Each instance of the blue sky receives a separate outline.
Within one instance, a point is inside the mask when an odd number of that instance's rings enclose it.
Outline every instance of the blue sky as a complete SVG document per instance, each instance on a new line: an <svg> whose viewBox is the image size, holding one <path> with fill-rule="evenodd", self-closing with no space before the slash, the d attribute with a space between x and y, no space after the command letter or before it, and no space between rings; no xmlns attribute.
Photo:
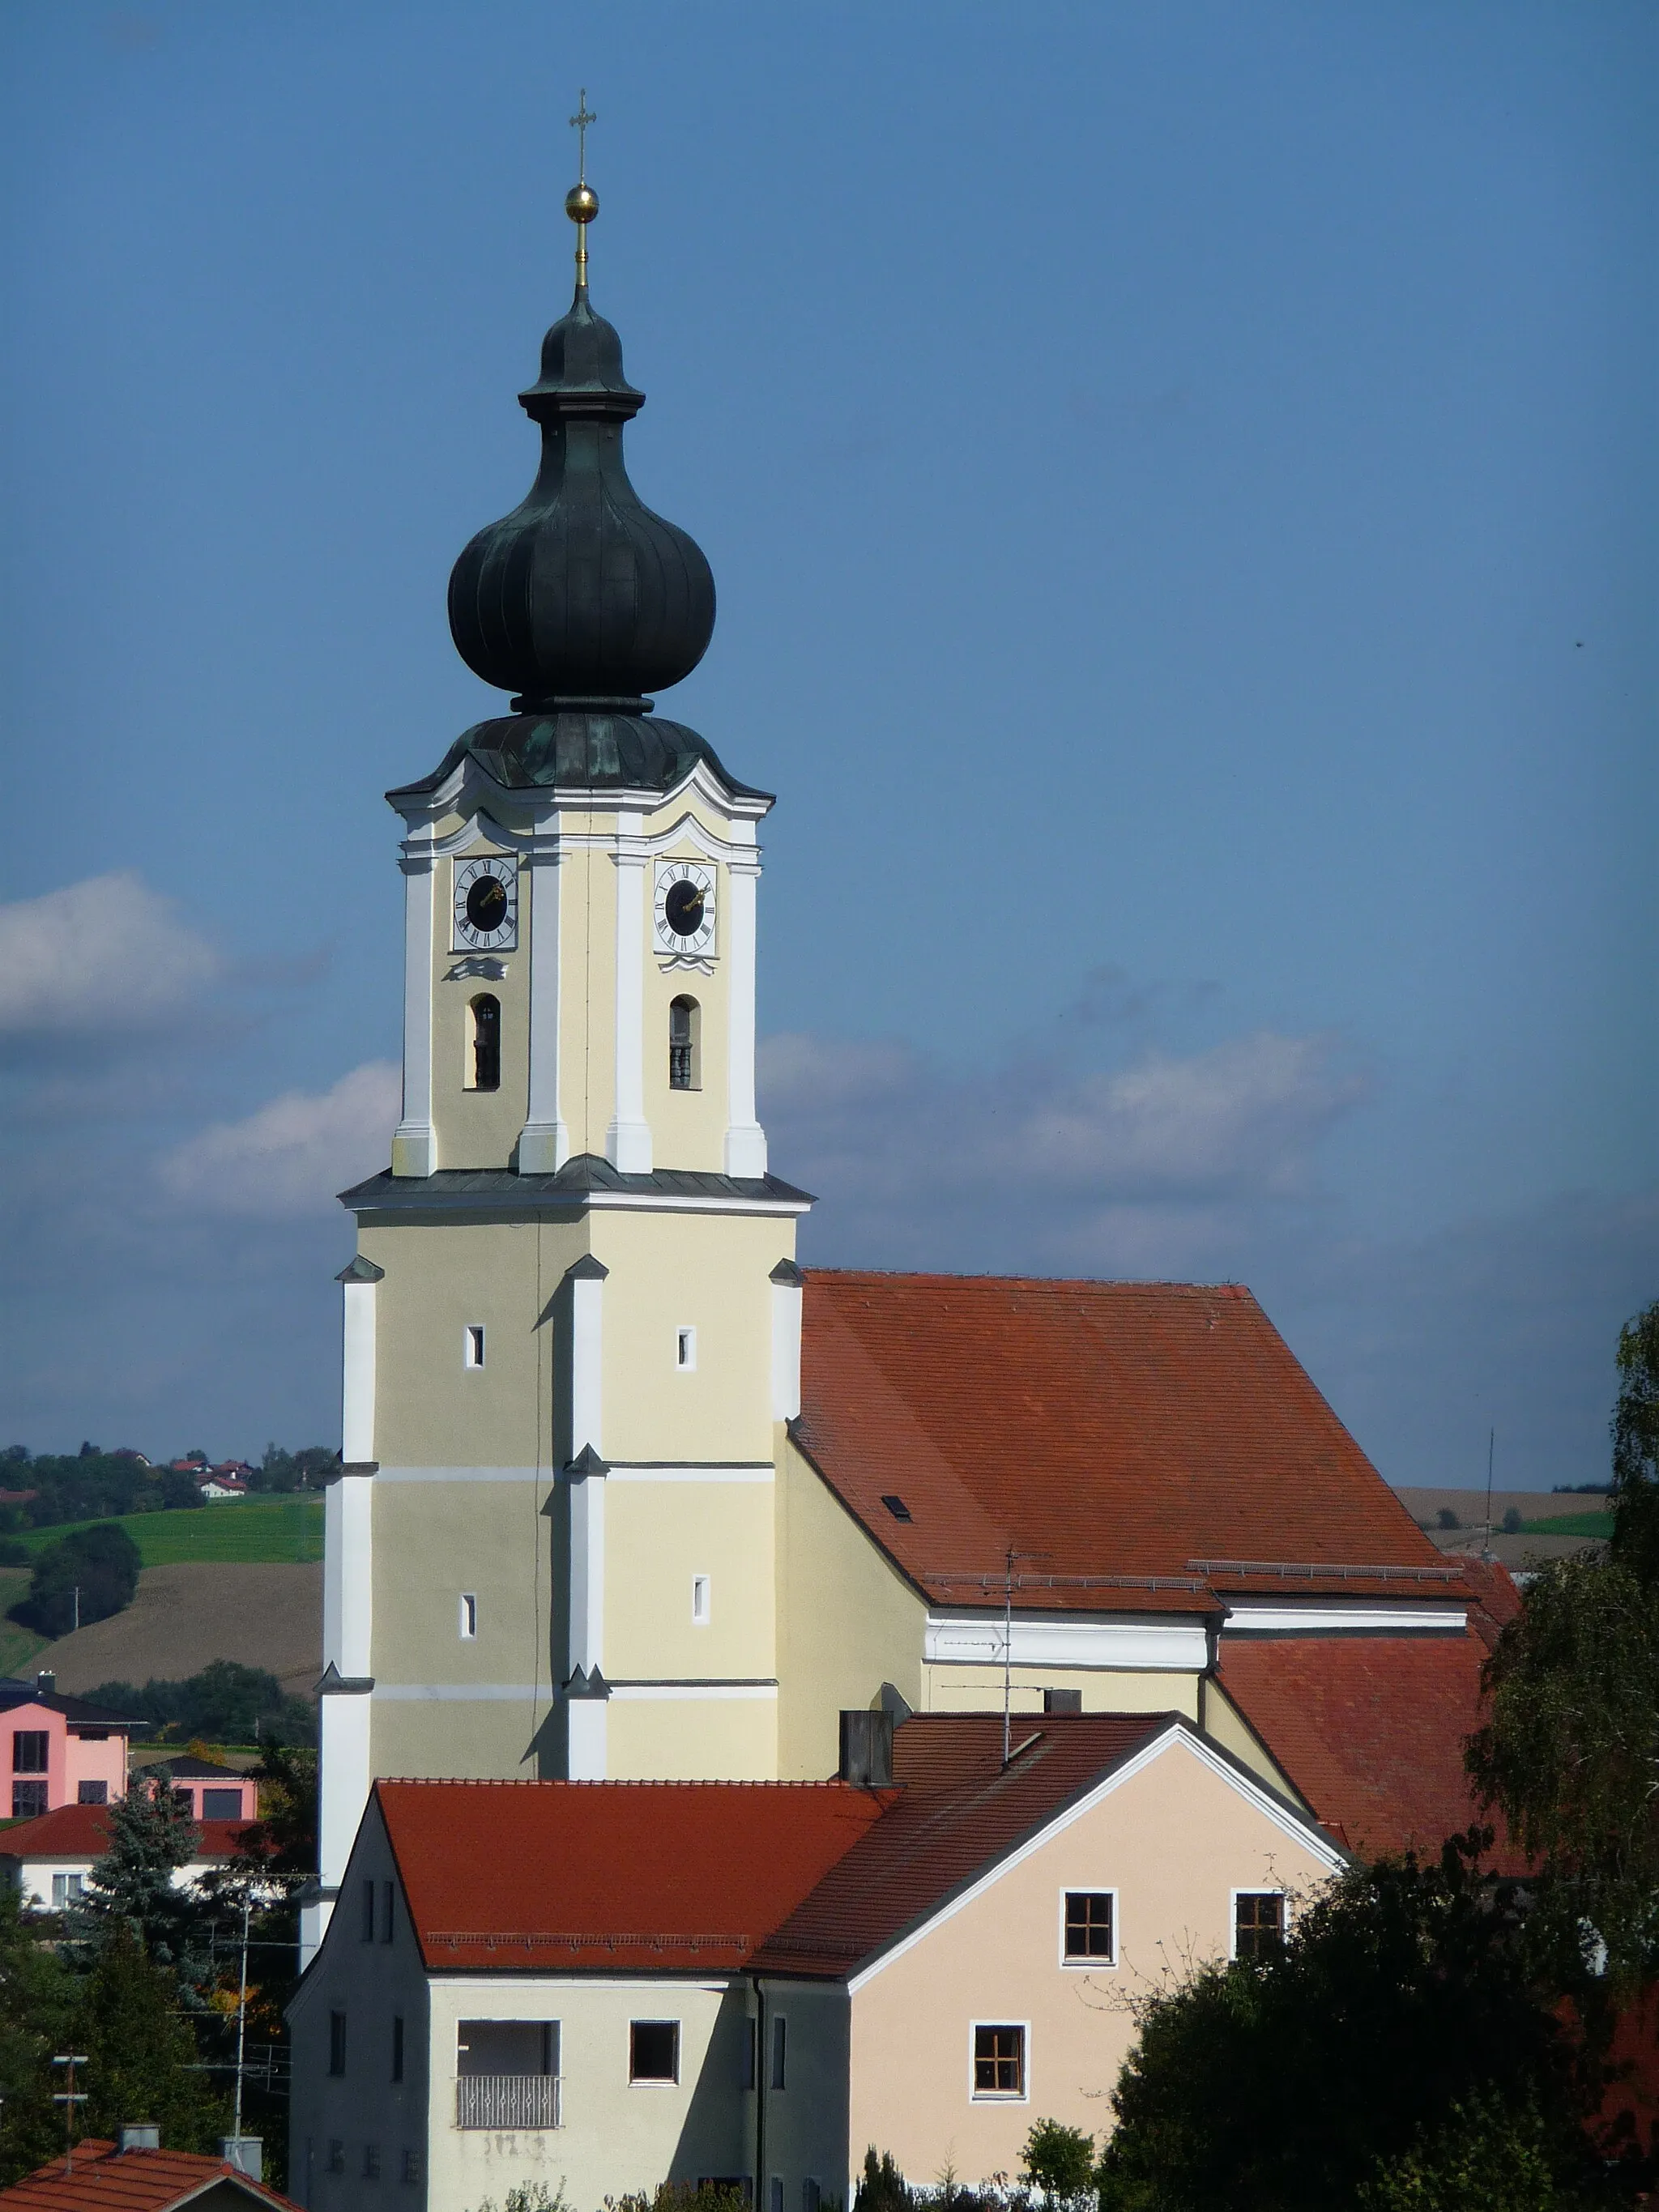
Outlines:
<svg viewBox="0 0 1659 2212"><path fill-rule="evenodd" d="M721 597L714 647L663 708L702 729L739 775L777 791L763 895L763 1107L778 1169L822 1193L809 1260L1247 1279L1392 1480L1478 1480L1492 1423L1504 1482L1541 1486L1601 1474L1618 1322L1659 1291L1656 1090L1656 130L1659 23L1646 5L1422 5L448 8L15 5L1 15L0 718L11 828L0 885L1 1440L245 1451L335 1435L335 1291L350 1231L329 1194L384 1155L387 1065L398 1052L399 884L384 788L424 771L491 702L449 644L443 593L454 555L529 482L535 441L514 400L568 291L575 90L595 107L593 288L650 402L629 438L641 493L703 544Z"/></svg>

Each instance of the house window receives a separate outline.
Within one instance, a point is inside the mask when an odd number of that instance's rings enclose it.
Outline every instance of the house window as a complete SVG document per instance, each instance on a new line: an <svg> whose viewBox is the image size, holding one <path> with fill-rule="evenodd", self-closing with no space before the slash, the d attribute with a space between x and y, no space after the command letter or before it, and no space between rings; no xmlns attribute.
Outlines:
<svg viewBox="0 0 1659 2212"><path fill-rule="evenodd" d="M1234 1956L1237 1959L1261 1959L1280 1948L1284 1939L1284 1897L1280 1892L1235 1892L1234 1913Z"/></svg>
<svg viewBox="0 0 1659 2212"><path fill-rule="evenodd" d="M973 2095L976 2098L1023 2099L1026 2094L1026 2028L1024 2023L975 2024L973 2029Z"/></svg>
<svg viewBox="0 0 1659 2212"><path fill-rule="evenodd" d="M461 2077L550 2077L558 2070L559 2022L556 2021L464 2020L459 2023L457 2033L457 2074Z"/></svg>
<svg viewBox="0 0 1659 2212"><path fill-rule="evenodd" d="M379 2144L365 2143L362 2151L362 2177L367 2179L379 2179L380 2173L380 2153Z"/></svg>
<svg viewBox="0 0 1659 2212"><path fill-rule="evenodd" d="M360 1937L362 1942L373 1942L375 1932L375 1886L373 1879L364 1879L361 1885L361 1912Z"/></svg>
<svg viewBox="0 0 1659 2212"><path fill-rule="evenodd" d="M345 2167L344 2144L343 2139L329 2139L326 2166L330 2173L343 2173Z"/></svg>
<svg viewBox="0 0 1659 2212"><path fill-rule="evenodd" d="M694 1327L682 1327L676 1331L676 1356L677 1368L682 1371L694 1371L696 1365L696 1334Z"/></svg>
<svg viewBox="0 0 1659 2212"><path fill-rule="evenodd" d="M710 1578L705 1575L695 1575L692 1579L691 1618L694 1626L708 1626L710 1619Z"/></svg>
<svg viewBox="0 0 1659 2212"><path fill-rule="evenodd" d="M14 1731L12 1771L17 1775L45 1775L48 1771L50 1737L47 1731Z"/></svg>
<svg viewBox="0 0 1659 2212"><path fill-rule="evenodd" d="M669 1086L678 1091L700 1089L700 1009L696 1001L687 995L673 999L669 1010Z"/></svg>
<svg viewBox="0 0 1659 2212"><path fill-rule="evenodd" d="M77 1784L77 1803L102 1805L108 1803L108 1784L106 1781L82 1780Z"/></svg>
<svg viewBox="0 0 1659 2212"><path fill-rule="evenodd" d="M394 2014L392 2024L391 2078L392 2083L401 2083L404 2078L404 2017L400 2014Z"/></svg>
<svg viewBox="0 0 1659 2212"><path fill-rule="evenodd" d="M54 1910L63 1910L76 1902L83 1894L85 1876L79 1873L55 1873L52 1879L52 1900Z"/></svg>
<svg viewBox="0 0 1659 2212"><path fill-rule="evenodd" d="M498 999L486 993L473 999L469 1008L470 1046L467 1063L470 1079L465 1086L472 1091L491 1092L499 1090L501 1079L501 1009Z"/></svg>
<svg viewBox="0 0 1659 2212"><path fill-rule="evenodd" d="M771 2066L771 2088L781 2091L787 2087L787 2019L780 2014L773 2020Z"/></svg>
<svg viewBox="0 0 1659 2212"><path fill-rule="evenodd" d="M43 1781L13 1781L11 1801L11 1818L26 1819L40 1816L47 1811L47 1784Z"/></svg>
<svg viewBox="0 0 1659 2212"><path fill-rule="evenodd" d="M802 2212L821 2212L822 2195L821 2185L817 2179L805 2178L802 2184Z"/></svg>
<svg viewBox="0 0 1659 2212"><path fill-rule="evenodd" d="M205 1788L202 1794L202 1819L210 1820L234 1820L240 1818L242 1808L242 1791L238 1788Z"/></svg>
<svg viewBox="0 0 1659 2212"><path fill-rule="evenodd" d="M464 1364L469 1370L483 1370L485 1364L485 1332L483 1324L475 1324L465 1327L464 1337Z"/></svg>
<svg viewBox="0 0 1659 2212"><path fill-rule="evenodd" d="M380 1941L385 1944L392 1943L394 1936L395 1884L387 1879L381 1883L381 1905Z"/></svg>
<svg viewBox="0 0 1659 2212"><path fill-rule="evenodd" d="M1115 1893L1109 1891L1066 1892L1064 1897L1064 1934L1063 1957L1065 1963L1110 1965L1115 1962Z"/></svg>
<svg viewBox="0 0 1659 2212"><path fill-rule="evenodd" d="M678 2081L678 2021L636 2021L631 2023L629 2079L632 2083L673 2083Z"/></svg>
<svg viewBox="0 0 1659 2212"><path fill-rule="evenodd" d="M477 1600L475 1594L462 1594L459 1598L459 1633L461 1640L476 1640L477 1633Z"/></svg>
<svg viewBox="0 0 1659 2212"><path fill-rule="evenodd" d="M882 1494L881 1502L894 1519L902 1522L910 1522L914 1516L905 1500L899 1495L893 1493Z"/></svg>
<svg viewBox="0 0 1659 2212"><path fill-rule="evenodd" d="M421 2179L421 2161L419 2151L405 2148L402 2156L402 2179L404 2184L418 2185Z"/></svg>
<svg viewBox="0 0 1659 2212"><path fill-rule="evenodd" d="M329 2074L335 2078L343 2076L346 2069L347 2014L343 2010L331 2010L329 2016Z"/></svg>
<svg viewBox="0 0 1659 2212"><path fill-rule="evenodd" d="M752 2016L746 2019L739 2087L745 2091L753 2091L757 2086L757 2050L759 2022Z"/></svg>
<svg viewBox="0 0 1659 2212"><path fill-rule="evenodd" d="M769 2187L769 2212L785 2212L785 2185L782 2177L775 2175L770 2177Z"/></svg>

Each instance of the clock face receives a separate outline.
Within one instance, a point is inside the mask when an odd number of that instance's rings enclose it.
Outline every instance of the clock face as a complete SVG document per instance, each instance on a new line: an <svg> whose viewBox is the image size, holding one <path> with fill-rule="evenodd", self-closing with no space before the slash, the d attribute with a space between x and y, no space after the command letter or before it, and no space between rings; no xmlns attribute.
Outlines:
<svg viewBox="0 0 1659 2212"><path fill-rule="evenodd" d="M715 872L703 862L659 861L655 876L653 929L656 951L693 958L711 952L715 938Z"/></svg>
<svg viewBox="0 0 1659 2212"><path fill-rule="evenodd" d="M454 950L495 951L514 948L516 941L517 898L516 866L512 860L500 856L481 857L456 866L453 882L453 946Z"/></svg>

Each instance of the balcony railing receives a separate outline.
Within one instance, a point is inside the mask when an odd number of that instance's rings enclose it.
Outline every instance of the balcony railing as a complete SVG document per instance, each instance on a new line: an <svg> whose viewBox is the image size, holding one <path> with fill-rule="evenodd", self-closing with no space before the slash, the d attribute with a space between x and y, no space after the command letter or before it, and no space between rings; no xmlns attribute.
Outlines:
<svg viewBox="0 0 1659 2212"><path fill-rule="evenodd" d="M457 2124L459 2128L497 2130L555 2129L561 2125L561 2077L550 2075L460 2075L457 2080Z"/></svg>

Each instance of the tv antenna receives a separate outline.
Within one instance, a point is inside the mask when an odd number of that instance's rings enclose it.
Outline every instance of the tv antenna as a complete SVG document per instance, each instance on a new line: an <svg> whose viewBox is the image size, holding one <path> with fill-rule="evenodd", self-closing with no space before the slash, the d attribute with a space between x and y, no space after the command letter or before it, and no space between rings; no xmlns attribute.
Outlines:
<svg viewBox="0 0 1659 2212"><path fill-rule="evenodd" d="M1003 1638L1004 1686L1002 1764L1005 1769L1010 1762L1011 1753L1012 1653L1012 1601L1016 1579L1014 1571L1017 1563L1051 1558L1053 1553L1046 1552L1018 1552L1011 1544L1006 1553L1005 1577L1005 1610Z"/></svg>

